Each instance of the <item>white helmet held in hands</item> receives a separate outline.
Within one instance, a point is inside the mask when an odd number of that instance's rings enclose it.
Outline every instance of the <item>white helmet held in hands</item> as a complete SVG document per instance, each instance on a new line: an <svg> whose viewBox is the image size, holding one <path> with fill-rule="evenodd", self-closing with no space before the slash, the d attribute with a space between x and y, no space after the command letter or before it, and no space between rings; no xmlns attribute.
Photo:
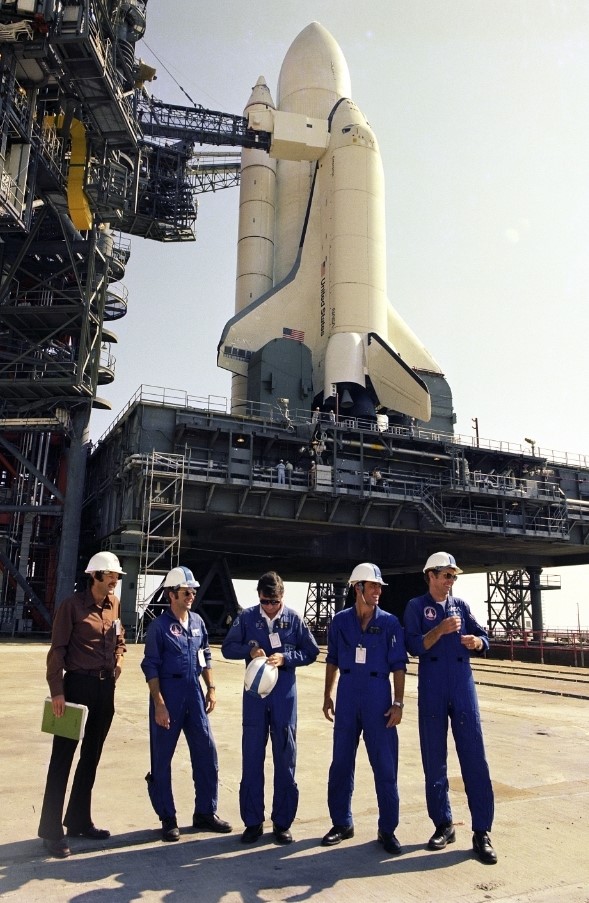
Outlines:
<svg viewBox="0 0 589 903"><path fill-rule="evenodd" d="M458 567L454 557L450 554L446 552L436 552L429 556L423 569L424 574L429 570L436 570L451 567L458 575L464 572Z"/></svg>
<svg viewBox="0 0 589 903"><path fill-rule="evenodd" d="M84 573L89 574L98 571L109 571L121 574L126 574L121 567L118 557L110 552L107 551L94 554L90 559Z"/></svg>
<svg viewBox="0 0 589 903"><path fill-rule="evenodd" d="M381 572L378 566L372 563L361 563L354 568L348 582L351 586L357 583L368 581L378 583L381 585L388 585L383 581Z"/></svg>
<svg viewBox="0 0 589 903"><path fill-rule="evenodd" d="M263 698L269 695L274 688L278 679L278 669L274 666L269 664L265 657L258 656L249 663L246 669L244 683L244 687L247 692L255 696Z"/></svg>
<svg viewBox="0 0 589 903"><path fill-rule="evenodd" d="M200 584L196 580L193 573L188 567L178 566L169 571L164 581L164 587L175 589L181 587L198 588Z"/></svg>

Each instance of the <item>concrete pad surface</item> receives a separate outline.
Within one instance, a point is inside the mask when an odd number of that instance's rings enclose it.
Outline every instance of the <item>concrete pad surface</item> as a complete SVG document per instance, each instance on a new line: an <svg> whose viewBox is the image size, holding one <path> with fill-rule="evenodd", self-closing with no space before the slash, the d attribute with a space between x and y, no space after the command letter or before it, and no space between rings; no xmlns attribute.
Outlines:
<svg viewBox="0 0 589 903"><path fill-rule="evenodd" d="M0 788L0 897L10 901L74 901L78 903L130 903L136 901L251 903L311 901L413 903L484 903L589 903L589 731L587 698L550 695L549 668L544 693L486 684L478 686L487 750L496 796L496 816L492 839L500 860L496 866L484 866L472 855L470 821L457 760L450 737L449 769L457 842L438 854L424 848L432 830L425 808L417 729L415 662L409 667L404 715L400 730L400 768L401 822L397 834L405 850L401 857L388 857L376 840L377 813L372 775L362 741L358 753L354 802L355 837L334 848L321 848L320 839L330 826L326 800L327 774L331 758L332 726L322 715L324 652L315 665L299 670L298 781L301 797L292 846L275 845L268 816L264 838L249 847L241 844L238 796L241 766L241 704L243 665L224 661L217 646L213 651L218 704L212 718L219 753L220 773L219 815L233 823L232 835L217 835L189 830L194 803L189 755L182 737L173 764L174 788L182 836L179 843L163 844L143 779L149 768L147 689L139 667L143 646L131 644L117 692L117 713L101 760L94 795L94 823L113 832L109 840L98 844L82 838L71 840L72 857L64 861L47 858L36 835L51 741L40 729L42 701L48 693L44 675L47 644L29 641L0 643L0 671L3 694ZM269 816L273 772L268 760L266 810ZM579 669L579 679L587 687L589 672ZM509 662L492 664L509 672Z"/></svg>

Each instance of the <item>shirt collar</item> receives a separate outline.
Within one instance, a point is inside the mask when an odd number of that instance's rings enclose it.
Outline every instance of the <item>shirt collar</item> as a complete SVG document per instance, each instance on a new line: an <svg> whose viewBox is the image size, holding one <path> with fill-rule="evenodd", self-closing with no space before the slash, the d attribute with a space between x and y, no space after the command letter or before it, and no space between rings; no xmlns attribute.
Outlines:
<svg viewBox="0 0 589 903"><path fill-rule="evenodd" d="M441 605L445 610L448 600L448 595L446 596L444 600L440 601L436 600L431 594L432 593L428 593L433 603L437 605Z"/></svg>
<svg viewBox="0 0 589 903"><path fill-rule="evenodd" d="M88 608L94 607L103 608L105 603L109 603L107 608L114 608L114 595L111 593L107 594L101 602L96 601L92 593L90 588L87 587L83 595L83 604Z"/></svg>
<svg viewBox="0 0 589 903"><path fill-rule="evenodd" d="M282 605L278 613L271 619L265 612L263 606L259 605L260 612L265 621L269 627L273 626L275 621L279 620L282 616L284 610L284 606Z"/></svg>
<svg viewBox="0 0 589 903"><path fill-rule="evenodd" d="M187 613L187 620L183 621L176 615L169 605L168 608L164 609L164 613L172 620L176 621L184 626L190 623L190 617L192 613L190 609Z"/></svg>

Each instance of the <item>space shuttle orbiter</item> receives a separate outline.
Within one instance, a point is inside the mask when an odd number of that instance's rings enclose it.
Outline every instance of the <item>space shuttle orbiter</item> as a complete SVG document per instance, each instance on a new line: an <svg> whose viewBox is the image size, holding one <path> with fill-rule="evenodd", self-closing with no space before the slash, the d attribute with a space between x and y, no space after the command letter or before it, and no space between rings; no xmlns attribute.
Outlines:
<svg viewBox="0 0 589 903"><path fill-rule="evenodd" d="M442 375L441 369L387 300L383 169L377 141L364 116L352 100L347 66L339 45L321 25L313 22L298 35L287 53L281 69L276 108L263 78L258 80L246 109L250 127L272 133L270 154L254 148L242 151L236 313L224 328L218 351L218 365L234 373L233 397L246 398L248 365L252 355L274 339L287 338L303 343L311 350L313 395L326 401L336 391L353 405L350 413L362 414L384 409L428 421L432 413L428 388L416 370Z"/></svg>

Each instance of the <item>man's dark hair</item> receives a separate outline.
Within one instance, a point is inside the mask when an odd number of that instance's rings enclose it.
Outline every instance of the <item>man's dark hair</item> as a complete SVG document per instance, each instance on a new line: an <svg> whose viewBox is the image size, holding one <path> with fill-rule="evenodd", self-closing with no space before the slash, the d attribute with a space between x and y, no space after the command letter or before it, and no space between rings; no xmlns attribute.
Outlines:
<svg viewBox="0 0 589 903"><path fill-rule="evenodd" d="M426 571L425 571L423 575L425 583L429 588L430 579L429 581L429 576L431 573L435 573L435 572L440 569L436 568L431 568Z"/></svg>
<svg viewBox="0 0 589 903"><path fill-rule="evenodd" d="M175 586L168 586L162 588L162 597L168 604L172 604L171 603L172 596L178 598L181 587Z"/></svg>
<svg viewBox="0 0 589 903"><path fill-rule="evenodd" d="M101 582L104 578L104 571L96 571L88 575L88 585L91 589L95 581Z"/></svg>
<svg viewBox="0 0 589 903"><path fill-rule="evenodd" d="M262 575L259 579L257 586L257 592L266 597L271 598L282 598L284 591L284 584L281 577L273 570Z"/></svg>

